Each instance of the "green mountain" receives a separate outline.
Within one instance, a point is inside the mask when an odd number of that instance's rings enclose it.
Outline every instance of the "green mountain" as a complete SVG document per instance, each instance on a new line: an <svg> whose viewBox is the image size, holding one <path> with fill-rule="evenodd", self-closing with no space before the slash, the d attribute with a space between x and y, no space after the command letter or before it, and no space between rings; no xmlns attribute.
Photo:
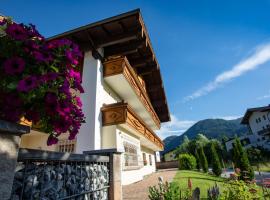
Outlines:
<svg viewBox="0 0 270 200"><path fill-rule="evenodd" d="M174 149L180 145L183 139L184 135L185 135L190 139L194 139L198 133L202 133L210 139L211 139L215 138L220 140L225 136L229 138L233 137L236 135L240 136L248 133L248 128L244 125L240 124L242 118L239 118L234 120L214 119L207 119L199 121L191 127L183 134L179 136L174 136L176 135L170 136L168 137L163 140L165 146L164 151L160 153L163 154L169 151Z"/></svg>

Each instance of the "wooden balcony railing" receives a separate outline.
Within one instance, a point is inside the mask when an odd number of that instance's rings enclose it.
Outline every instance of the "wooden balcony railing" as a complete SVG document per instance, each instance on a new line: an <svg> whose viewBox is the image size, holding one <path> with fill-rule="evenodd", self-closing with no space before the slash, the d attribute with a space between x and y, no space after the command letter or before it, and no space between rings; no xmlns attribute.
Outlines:
<svg viewBox="0 0 270 200"><path fill-rule="evenodd" d="M140 134L152 142L160 148L163 149L164 145L161 139L147 126L144 122L131 108L127 103L116 103L114 104L106 105L102 107L101 112L102 110L102 116L103 126L113 125L122 124L126 124L137 131Z"/></svg>
<svg viewBox="0 0 270 200"><path fill-rule="evenodd" d="M122 74L133 88L138 97L148 112L150 113L153 120L157 127L160 128L160 121L152 105L145 88L142 84L137 75L133 69L130 65L126 57L118 57L109 60L103 63L103 74L104 78L115 75Z"/></svg>

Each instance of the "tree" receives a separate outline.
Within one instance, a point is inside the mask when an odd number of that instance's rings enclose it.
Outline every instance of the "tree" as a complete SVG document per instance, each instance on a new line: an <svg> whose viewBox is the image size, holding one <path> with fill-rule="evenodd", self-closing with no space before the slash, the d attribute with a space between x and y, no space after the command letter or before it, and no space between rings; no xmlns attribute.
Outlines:
<svg viewBox="0 0 270 200"><path fill-rule="evenodd" d="M248 172L249 178L249 179L253 179L254 177L254 172L251 166L246 152L243 148L239 139L240 138L236 138L234 143L233 150L235 162L236 167L240 168L241 172L241 179L245 179L244 174L245 176L245 172Z"/></svg>
<svg viewBox="0 0 270 200"><path fill-rule="evenodd" d="M179 157L179 169L182 170L192 170L196 168L196 159L193 155L185 153L184 154L180 154Z"/></svg>
<svg viewBox="0 0 270 200"><path fill-rule="evenodd" d="M194 157L195 155L197 165L196 166L197 170L199 170L200 172L201 167L199 153L198 155L198 151L199 150L195 149L195 153Z"/></svg>
<svg viewBox="0 0 270 200"><path fill-rule="evenodd" d="M204 150L202 146L200 146L198 150L198 152L200 159L200 164L202 168L205 173L208 172L208 163L205 155Z"/></svg>
<svg viewBox="0 0 270 200"><path fill-rule="evenodd" d="M220 161L215 147L214 143L211 143L211 148L212 160L211 158L212 162L212 166L213 172L216 176L220 176L222 172L222 169Z"/></svg>
<svg viewBox="0 0 270 200"><path fill-rule="evenodd" d="M185 135L183 139L183 141L181 145L179 145L175 151L175 155L177 155L177 156L182 153L188 153L188 147L190 142L189 138Z"/></svg>
<svg viewBox="0 0 270 200"><path fill-rule="evenodd" d="M204 135L200 133L199 134L198 133L196 137L195 141L196 139L196 143L198 146L202 146L203 147L209 143L209 139Z"/></svg>

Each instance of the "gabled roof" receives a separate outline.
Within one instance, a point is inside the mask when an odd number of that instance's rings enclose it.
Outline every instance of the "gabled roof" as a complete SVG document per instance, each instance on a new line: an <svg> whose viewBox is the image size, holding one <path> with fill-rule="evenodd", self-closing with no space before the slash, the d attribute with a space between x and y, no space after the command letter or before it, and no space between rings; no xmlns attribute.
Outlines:
<svg viewBox="0 0 270 200"><path fill-rule="evenodd" d="M170 121L170 115L161 74L159 65L154 52L148 33L142 18L141 11L137 9L132 11L125 13L74 29L52 37L47 40L52 40L58 38L68 38L79 44L82 49L91 49L94 57L96 58L105 59L111 56L119 55L126 56L129 62L137 74L141 76L145 82L148 95L153 106L161 122L165 122ZM99 47L104 49L104 57L101 57L99 53L96 51Z"/></svg>
<svg viewBox="0 0 270 200"><path fill-rule="evenodd" d="M270 111L270 105L262 107L251 108L247 109L247 110L241 122L241 124L247 124L250 122L248 121L250 117L253 112L261 112Z"/></svg>

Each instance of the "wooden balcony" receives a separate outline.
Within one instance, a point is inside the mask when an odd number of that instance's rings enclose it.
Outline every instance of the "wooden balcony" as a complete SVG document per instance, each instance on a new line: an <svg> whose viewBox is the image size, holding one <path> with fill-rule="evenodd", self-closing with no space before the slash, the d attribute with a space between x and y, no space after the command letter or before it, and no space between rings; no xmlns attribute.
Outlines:
<svg viewBox="0 0 270 200"><path fill-rule="evenodd" d="M103 63L103 74L105 82L125 101L129 103L129 104L133 109L144 121L151 129L156 130L160 128L160 121L152 105L142 81L139 78L130 65L126 57L117 57L119 58L114 58L107 61Z"/></svg>
<svg viewBox="0 0 270 200"><path fill-rule="evenodd" d="M164 149L164 145L162 141L144 122L132 109L127 103L116 103L114 104L106 105L101 109L102 113L102 120L103 126L115 125L119 125L135 134L136 136L140 138L141 144L142 144L156 151L160 151Z"/></svg>

